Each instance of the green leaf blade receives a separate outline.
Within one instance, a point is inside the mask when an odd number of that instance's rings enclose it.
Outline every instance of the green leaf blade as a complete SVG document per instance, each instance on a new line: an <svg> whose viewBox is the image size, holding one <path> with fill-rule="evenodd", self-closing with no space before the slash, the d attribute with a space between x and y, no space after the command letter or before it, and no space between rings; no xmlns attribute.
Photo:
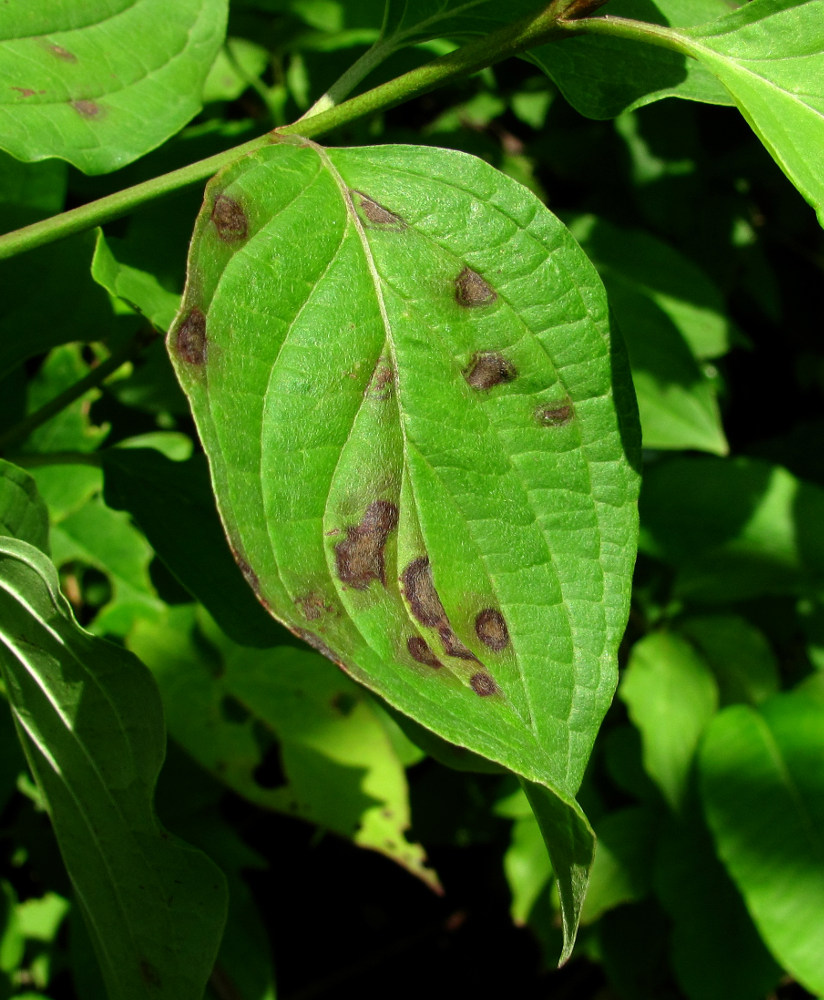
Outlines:
<svg viewBox="0 0 824 1000"><path fill-rule="evenodd" d="M399 708L450 740L572 797L614 686L614 648L624 626L633 541L635 477L628 466L612 393L607 313L600 281L567 233L533 196L486 165L464 154L411 147L325 151L306 143L280 145L239 162L214 179L196 230L184 303L169 348L203 436L226 531L247 577L277 617Z"/></svg>
<svg viewBox="0 0 824 1000"><path fill-rule="evenodd" d="M157 690L145 668L129 653L89 635L76 625L58 588L55 570L43 553L16 539L0 539L0 663L18 729L31 767L47 801L60 847L89 927L111 998L142 1000L149 990L157 997L200 1000L217 948L227 905L221 872L203 855L163 832L154 816L150 800L164 753L163 724Z"/></svg>
<svg viewBox="0 0 824 1000"><path fill-rule="evenodd" d="M824 844L822 840L822 781L824 754L824 706L801 692L778 695L757 709L736 705L722 712L709 727L700 756L700 780L703 802L719 855L742 894L761 935L776 959L809 990L818 995L824 988L824 970L819 931L824 914Z"/></svg>
<svg viewBox="0 0 824 1000"><path fill-rule="evenodd" d="M684 32L695 55L726 87L739 109L783 171L817 212L824 225L824 175L819 168L821 147L824 140L824 4L821 0L756 0L717 22Z"/></svg>
<svg viewBox="0 0 824 1000"><path fill-rule="evenodd" d="M40 160L51 156L63 158L87 173L101 173L117 169L155 148L189 121L200 108L200 90L224 37L227 0L182 0L171 7L159 0L111 3L95 0L76 11L55 0L30 6L8 8L0 17L0 37L3 41L0 59L0 130L3 148L21 160Z"/></svg>

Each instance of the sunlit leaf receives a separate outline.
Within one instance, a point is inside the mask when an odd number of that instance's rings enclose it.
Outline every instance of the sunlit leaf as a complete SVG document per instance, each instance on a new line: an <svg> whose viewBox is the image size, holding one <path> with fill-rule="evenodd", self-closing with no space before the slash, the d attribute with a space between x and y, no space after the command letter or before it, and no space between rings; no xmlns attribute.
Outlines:
<svg viewBox="0 0 824 1000"><path fill-rule="evenodd" d="M251 586L277 617L393 705L435 732L554 790L579 824L574 797L597 729L615 687L615 648L624 627L634 544L636 479L624 449L635 447L625 362L610 339L606 301L597 275L563 226L531 193L479 160L451 151L413 147L331 151L299 141L270 147L231 166L211 183L196 227L184 304L168 339L172 359L190 401L209 460L225 531Z"/></svg>
<svg viewBox="0 0 824 1000"><path fill-rule="evenodd" d="M800 693L782 694L771 699L757 709L736 705L720 713L708 730L699 758L703 804L719 856L741 892L763 940L780 964L816 996L824 992L824 955L820 947L820 931L824 915L824 702Z"/></svg>

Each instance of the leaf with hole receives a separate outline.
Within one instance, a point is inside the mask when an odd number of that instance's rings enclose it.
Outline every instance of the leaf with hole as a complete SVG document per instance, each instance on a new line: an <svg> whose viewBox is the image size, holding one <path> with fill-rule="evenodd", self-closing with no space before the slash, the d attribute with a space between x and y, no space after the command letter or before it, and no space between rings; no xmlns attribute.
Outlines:
<svg viewBox="0 0 824 1000"><path fill-rule="evenodd" d="M634 410L624 358L610 334L605 294L596 273L564 227L531 193L478 159L452 151L413 147L329 150L298 140L272 146L229 167L210 183L194 235L184 302L167 344L208 454L219 509L235 556L259 599L285 624L394 706L442 736L553 790L570 809L600 722L615 689L615 648L624 628L635 542L637 478L626 452L635 448Z"/></svg>

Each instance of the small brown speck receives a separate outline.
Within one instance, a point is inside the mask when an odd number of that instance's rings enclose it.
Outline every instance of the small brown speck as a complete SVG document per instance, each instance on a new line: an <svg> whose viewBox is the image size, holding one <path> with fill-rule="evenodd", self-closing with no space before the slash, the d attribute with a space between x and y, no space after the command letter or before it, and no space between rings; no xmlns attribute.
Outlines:
<svg viewBox="0 0 824 1000"><path fill-rule="evenodd" d="M465 266L455 280L455 298L459 305L468 308L472 308L492 304L497 298L497 293L480 274Z"/></svg>
<svg viewBox="0 0 824 1000"><path fill-rule="evenodd" d="M103 110L100 105L93 101L89 100L79 100L71 102L71 105L80 116L87 119L100 119L103 115Z"/></svg>
<svg viewBox="0 0 824 1000"><path fill-rule="evenodd" d="M535 410L535 421L542 426L555 427L566 425L572 420L574 411L571 401L554 405L542 406Z"/></svg>
<svg viewBox="0 0 824 1000"><path fill-rule="evenodd" d="M227 243L239 242L246 239L248 234L248 223L246 215L239 202L225 195L219 195L214 202L211 219L216 229L218 238Z"/></svg>
<svg viewBox="0 0 824 1000"><path fill-rule="evenodd" d="M517 377L517 372L513 364L497 352L479 352L474 355L469 368L464 371L464 376L469 386L478 391L484 391L498 385L510 382Z"/></svg>
<svg viewBox="0 0 824 1000"><path fill-rule="evenodd" d="M56 57L66 62L72 63L77 62L77 58L75 54L61 46L56 44L51 44L47 46L47 50Z"/></svg>
<svg viewBox="0 0 824 1000"><path fill-rule="evenodd" d="M354 190L350 193L357 199L364 217L373 228L387 229L398 232L406 229L406 222L399 216L389 210L362 192Z"/></svg>
<svg viewBox="0 0 824 1000"><path fill-rule="evenodd" d="M475 630L478 637L486 646L494 651L498 652L506 648L510 641L507 625L502 615L497 609L488 608L481 611L477 616L475 622Z"/></svg>
<svg viewBox="0 0 824 1000"><path fill-rule="evenodd" d="M175 342L178 353L182 360L193 366L201 366L205 363L207 354L206 317L202 311L196 307L192 308L178 329Z"/></svg>
<svg viewBox="0 0 824 1000"><path fill-rule="evenodd" d="M470 684L475 693L482 697L486 697L498 693L498 688L493 679L488 673L482 672L476 672L470 679Z"/></svg>

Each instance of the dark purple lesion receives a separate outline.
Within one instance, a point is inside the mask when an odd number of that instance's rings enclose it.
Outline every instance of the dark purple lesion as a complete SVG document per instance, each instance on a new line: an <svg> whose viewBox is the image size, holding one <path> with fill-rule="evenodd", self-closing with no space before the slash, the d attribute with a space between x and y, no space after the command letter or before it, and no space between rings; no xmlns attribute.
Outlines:
<svg viewBox="0 0 824 1000"><path fill-rule="evenodd" d="M215 199L211 215L211 220L215 227L219 239L227 243L241 242L248 237L248 221L246 213L238 201L226 195L222 194Z"/></svg>
<svg viewBox="0 0 824 1000"><path fill-rule="evenodd" d="M458 637L451 624L435 587L428 557L422 556L412 561L406 568L401 578L404 593L412 614L421 625L436 629L445 653L456 658L468 660L477 660L475 656Z"/></svg>
<svg viewBox="0 0 824 1000"><path fill-rule="evenodd" d="M199 367L205 365L207 354L207 323L205 314L198 307L193 307L186 315L177 330L174 341L178 355L183 361L192 366Z"/></svg>

